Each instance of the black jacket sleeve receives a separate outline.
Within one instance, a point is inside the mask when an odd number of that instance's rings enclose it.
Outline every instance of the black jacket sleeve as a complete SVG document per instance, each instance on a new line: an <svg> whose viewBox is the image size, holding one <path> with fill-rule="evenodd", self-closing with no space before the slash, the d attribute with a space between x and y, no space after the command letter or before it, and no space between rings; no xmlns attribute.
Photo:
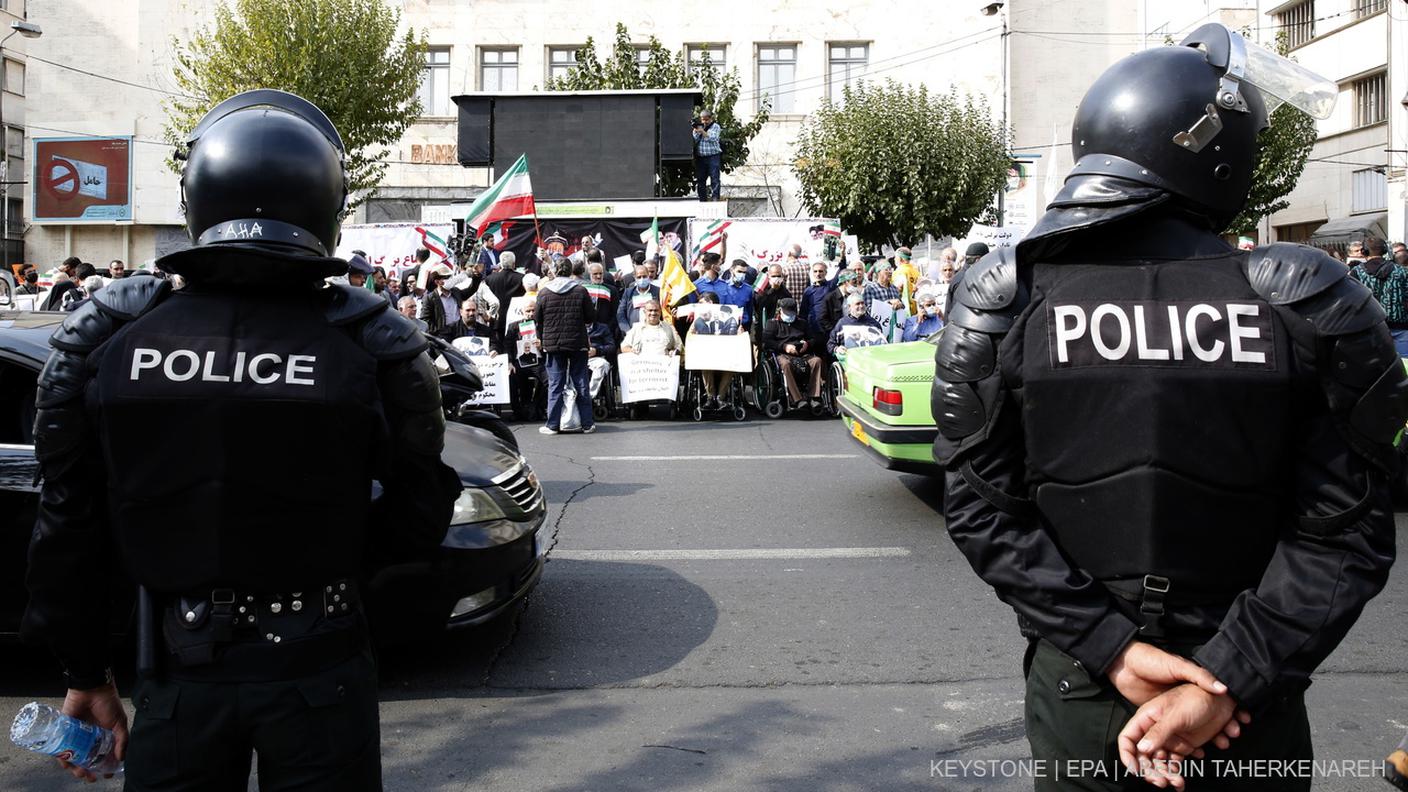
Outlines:
<svg viewBox="0 0 1408 792"><path fill-rule="evenodd" d="M1041 636L1078 661L1093 674L1102 674L1137 633L1137 625L1119 611L1104 587L1069 561L1021 493L1025 493L1025 446L1019 417L1010 402L1004 404L989 436L947 467L945 513L948 533L978 575L993 588L1000 599L1014 608Z"/></svg>
<svg viewBox="0 0 1408 792"><path fill-rule="evenodd" d="M36 452L43 477L36 522L29 547L26 580L30 598L21 627L24 640L47 646L67 670L73 687L95 687L109 665L108 648L109 590L117 570L104 496L106 488L100 449L83 405L82 389L66 400L39 408L36 425ZM40 404L56 395L52 382L41 379ZM55 351L54 357L72 357L67 353Z"/></svg>
<svg viewBox="0 0 1408 792"><path fill-rule="evenodd" d="M1384 587L1395 553L1395 528L1388 479L1395 462L1390 442L1405 418L1405 376L1388 332L1381 323L1368 331L1335 339L1324 345L1318 359L1333 363L1313 381L1329 383L1328 398L1315 400L1308 416L1303 418L1295 469L1296 508L1293 519L1286 525L1258 588L1240 593L1217 633L1195 656L1226 685L1243 706L1254 710L1279 696L1307 688L1310 675L1342 641L1368 601Z"/></svg>
<svg viewBox="0 0 1408 792"><path fill-rule="evenodd" d="M373 511L370 535L381 559L400 557L403 551L418 554L435 549L442 542L451 518L453 506L462 488L458 474L440 459L444 447L445 423L437 373L428 355L423 352L410 358L383 362L379 367L378 380L388 432L387 449L379 466L378 476L383 492Z"/></svg>

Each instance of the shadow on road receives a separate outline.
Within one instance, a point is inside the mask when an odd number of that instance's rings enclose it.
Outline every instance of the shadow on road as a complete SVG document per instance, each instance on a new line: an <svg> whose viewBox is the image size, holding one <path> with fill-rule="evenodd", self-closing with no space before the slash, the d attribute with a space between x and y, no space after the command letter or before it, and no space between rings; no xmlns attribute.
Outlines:
<svg viewBox="0 0 1408 792"><path fill-rule="evenodd" d="M404 647L384 660L383 700L410 700L474 694L485 689L547 690L613 686L649 677L674 667L711 636L718 618L718 609L708 592L670 569L652 564L549 559L542 581L520 612L473 632L448 634L415 647Z"/></svg>

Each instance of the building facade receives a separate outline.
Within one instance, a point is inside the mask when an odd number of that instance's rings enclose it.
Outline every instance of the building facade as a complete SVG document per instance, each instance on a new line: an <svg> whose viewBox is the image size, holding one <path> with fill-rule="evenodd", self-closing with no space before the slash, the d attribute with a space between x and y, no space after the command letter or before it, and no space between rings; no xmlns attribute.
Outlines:
<svg viewBox="0 0 1408 792"><path fill-rule="evenodd" d="M464 202L491 183L493 173L457 165L455 116L450 96L472 91L535 90L570 66L589 36L602 54L610 50L617 22L627 24L633 43L644 48L653 35L671 52L737 72L741 83L740 112L748 116L766 99L771 120L750 144L751 162L723 179L731 214L793 216L802 211L791 170L792 144L804 119L850 82L886 79L967 93L1009 121L1014 145L1025 164L1015 170L1006 206L1009 225L1034 218L1070 166L1069 123L1084 89L1107 65L1141 46L1142 10L1135 4L1113 0L1019 0L985 3L980 0L853 0L841 4L806 0L720 0L707 6L660 2L619 5L543 0L396 0L404 26L425 33L430 46L421 89L425 112L385 154L390 167L382 187L356 210L349 222L420 221L426 208ZM185 245L178 179L171 167L162 102L173 95L174 42L209 22L219 0L130 0L119 4L79 0L30 0L29 18L46 26L45 36L29 46L45 60L29 64L27 93L31 96L27 153L38 136L131 137L131 220L83 224L37 220L26 205L25 259L47 267L72 254L100 264L117 257L141 265ZM551 173L533 173L534 180L552 179ZM27 205L36 185L25 184Z"/></svg>
<svg viewBox="0 0 1408 792"><path fill-rule="evenodd" d="M23 181L26 168L25 128L28 61L26 54L29 44L28 38L13 31L11 24L26 22L27 0L0 0L0 37L4 38L0 63L0 124L4 128L5 168L0 173L0 192L3 196L3 214L0 218L0 257L6 264L24 260L24 234L25 226Z"/></svg>

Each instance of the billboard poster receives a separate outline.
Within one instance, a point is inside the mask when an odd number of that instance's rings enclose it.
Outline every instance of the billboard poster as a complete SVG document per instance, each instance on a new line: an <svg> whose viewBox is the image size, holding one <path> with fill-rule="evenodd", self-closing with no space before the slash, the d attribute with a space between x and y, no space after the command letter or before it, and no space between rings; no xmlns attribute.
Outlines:
<svg viewBox="0 0 1408 792"><path fill-rule="evenodd" d="M89 137L35 138L31 182L33 186L32 214L34 223L109 223L133 220L131 188L132 137Z"/></svg>

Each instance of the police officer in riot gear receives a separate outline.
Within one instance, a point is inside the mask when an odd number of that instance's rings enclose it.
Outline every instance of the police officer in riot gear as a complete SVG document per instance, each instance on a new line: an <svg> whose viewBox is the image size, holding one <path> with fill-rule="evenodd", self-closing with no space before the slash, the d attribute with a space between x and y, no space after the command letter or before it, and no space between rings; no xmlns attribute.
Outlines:
<svg viewBox="0 0 1408 792"><path fill-rule="evenodd" d="M182 182L188 229L195 247L159 259L160 269L183 276L188 286L177 293L156 277L116 280L67 318L52 340L53 352L39 379L36 452L44 482L27 572L31 601L22 627L27 638L47 644L67 668L67 713L126 732L107 653L108 587L116 562L141 589L139 680L132 699L137 714L125 749L127 790L245 790L253 752L258 752L261 790L380 790L381 784L375 675L359 598L358 575L379 554L433 549L442 538L460 487L456 473L440 461L445 429L437 378L418 328L369 291L324 282L347 267L332 255L346 203L343 145L336 129L317 107L291 93L260 89L235 96L212 109L189 137ZM371 502L373 478L384 493Z"/></svg>
<svg viewBox="0 0 1408 792"><path fill-rule="evenodd" d="M1391 444L1408 413L1405 376L1377 303L1336 261L1315 248L1280 243L1238 253L1217 236L1245 203L1270 100L1327 115L1336 88L1217 25L1208 25L1177 47L1152 48L1119 61L1095 82L1080 105L1073 128L1074 169L1048 211L1015 250L994 250L951 287L948 324L937 350L933 406L940 430L934 455L946 467L947 529L979 575L1014 609L1028 638L1026 724L1034 759L1101 761L1078 777L1038 778L1037 788L1121 789L1145 787L1122 767L1196 749L1226 758L1297 759L1312 755L1303 695L1311 673L1337 645L1385 581L1395 551L1387 478L1395 464ZM1309 778L1218 779L1205 772L1189 789L1309 788Z"/></svg>

